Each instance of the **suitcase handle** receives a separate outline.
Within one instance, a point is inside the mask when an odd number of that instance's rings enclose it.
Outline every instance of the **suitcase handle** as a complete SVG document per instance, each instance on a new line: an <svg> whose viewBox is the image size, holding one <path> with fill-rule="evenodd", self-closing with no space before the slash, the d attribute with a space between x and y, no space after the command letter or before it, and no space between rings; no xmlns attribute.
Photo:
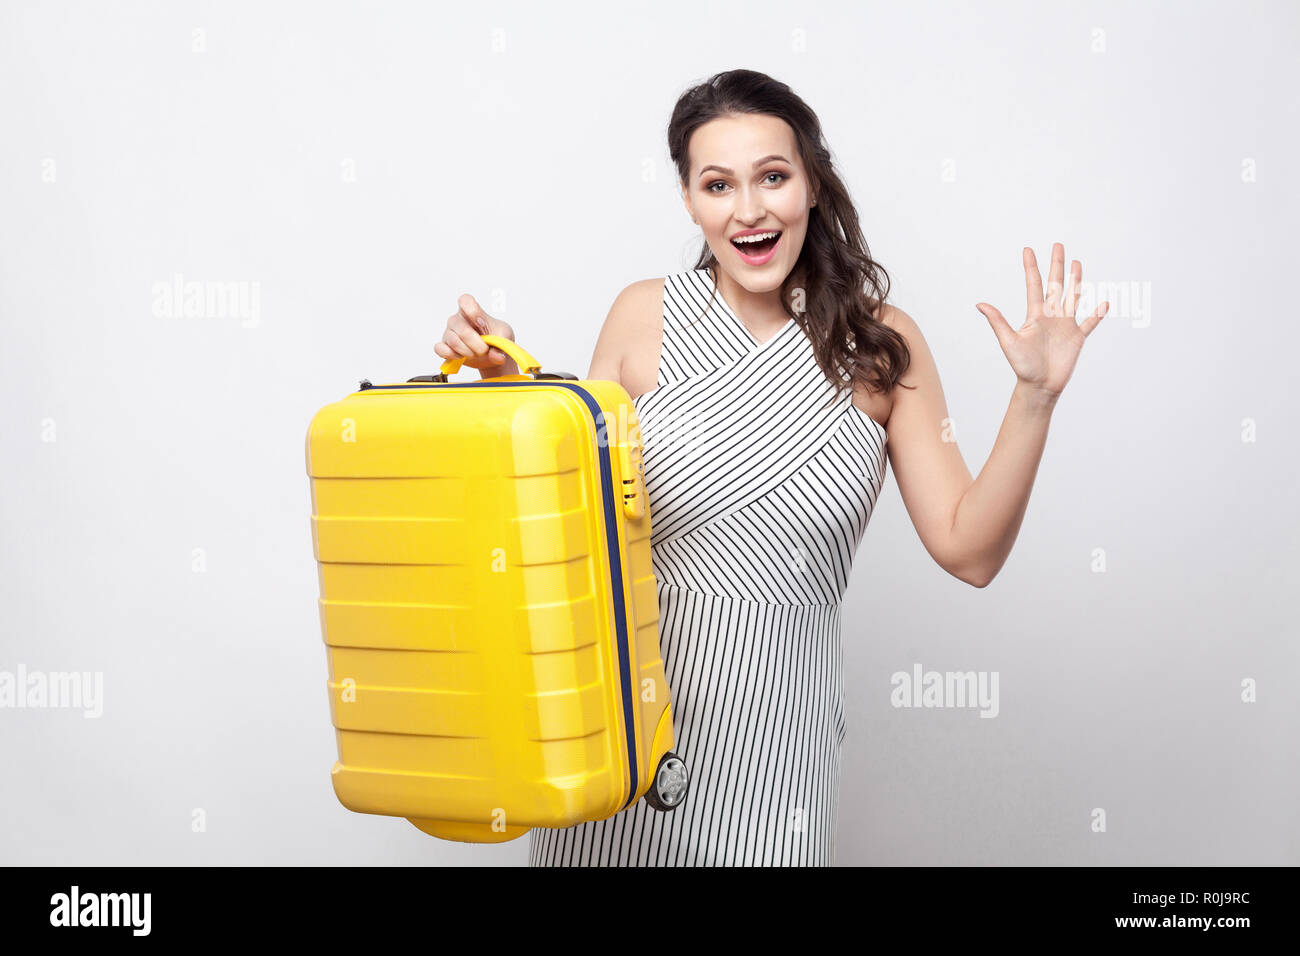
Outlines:
<svg viewBox="0 0 1300 956"><path fill-rule="evenodd" d="M514 359L522 374L540 374L541 366L537 359L512 340L493 334L483 334L481 339L490 346L495 346ZM464 361L464 357L457 357L446 360L441 366L439 375L434 376L432 380L445 382L448 376L459 371Z"/></svg>

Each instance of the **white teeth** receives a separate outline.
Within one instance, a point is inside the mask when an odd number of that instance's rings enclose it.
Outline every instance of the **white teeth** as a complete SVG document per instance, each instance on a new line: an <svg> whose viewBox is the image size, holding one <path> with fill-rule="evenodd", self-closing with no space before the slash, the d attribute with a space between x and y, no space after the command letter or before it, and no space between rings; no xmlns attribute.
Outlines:
<svg viewBox="0 0 1300 956"><path fill-rule="evenodd" d="M752 243L774 238L779 235L778 231L756 234L734 238L732 241L736 243Z"/></svg>

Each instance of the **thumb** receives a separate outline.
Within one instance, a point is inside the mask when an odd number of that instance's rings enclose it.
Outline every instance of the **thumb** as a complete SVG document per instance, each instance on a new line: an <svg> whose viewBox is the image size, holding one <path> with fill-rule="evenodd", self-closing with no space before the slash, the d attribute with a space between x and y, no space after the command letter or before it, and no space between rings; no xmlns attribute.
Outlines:
<svg viewBox="0 0 1300 956"><path fill-rule="evenodd" d="M976 308L988 321L1000 343L1005 343L1007 337L1015 333L999 310L989 304L981 302L976 304Z"/></svg>

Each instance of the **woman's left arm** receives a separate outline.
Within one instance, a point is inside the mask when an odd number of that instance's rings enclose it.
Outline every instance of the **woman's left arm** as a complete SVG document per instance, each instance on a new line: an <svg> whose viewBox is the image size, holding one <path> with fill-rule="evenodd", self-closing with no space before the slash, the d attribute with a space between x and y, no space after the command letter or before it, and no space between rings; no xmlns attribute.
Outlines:
<svg viewBox="0 0 1300 956"><path fill-rule="evenodd" d="M1026 322L1016 331L995 307L983 302L976 306L989 322L1017 378L1008 410L985 467L973 481L955 444L935 362L914 320L899 310L891 310L885 322L906 338L913 362L901 382L914 388L896 387L887 427L889 456L907 510L928 552L945 570L973 586L984 587L996 576L1008 557L1019 532L1045 443L1052 410L1070 377L1083 342L1109 308L1104 302L1080 325L1075 322L1081 277L1081 263L1073 262L1070 290L1064 290L1064 248L1059 242L1053 248L1046 296L1032 248L1023 250L1028 304Z"/></svg>

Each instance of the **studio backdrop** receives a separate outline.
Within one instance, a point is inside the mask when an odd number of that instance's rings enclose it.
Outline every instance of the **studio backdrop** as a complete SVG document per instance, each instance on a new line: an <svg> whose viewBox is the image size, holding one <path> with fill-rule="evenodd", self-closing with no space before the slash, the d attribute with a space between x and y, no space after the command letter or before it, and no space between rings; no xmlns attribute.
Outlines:
<svg viewBox="0 0 1300 956"><path fill-rule="evenodd" d="M434 347L461 293L471 293L549 368L586 376L596 337L617 293L632 282L691 269L703 239L682 204L664 133L679 93L718 70L749 67L788 82L817 112L896 304L915 319L935 355L960 452L978 475L1006 411L1015 379L976 301L1023 316L1025 245L1046 269L1053 241L1084 262L1082 314L1110 301L1055 412L1026 517L1011 558L986 589L948 576L923 549L890 473L857 555L842 611L846 724L836 864L1299 864L1297 710L1295 322L1288 280L1295 263L1299 11L1293 3L669 3L467 5L291 2L7 2L0 6L0 436L5 478L0 503L0 864L524 864L527 840L481 847L435 840L398 818L348 812L330 789L336 745L328 703L303 441L312 413L369 380L394 382L439 370ZM973 675L983 694L934 707L898 689L930 675Z"/></svg>

